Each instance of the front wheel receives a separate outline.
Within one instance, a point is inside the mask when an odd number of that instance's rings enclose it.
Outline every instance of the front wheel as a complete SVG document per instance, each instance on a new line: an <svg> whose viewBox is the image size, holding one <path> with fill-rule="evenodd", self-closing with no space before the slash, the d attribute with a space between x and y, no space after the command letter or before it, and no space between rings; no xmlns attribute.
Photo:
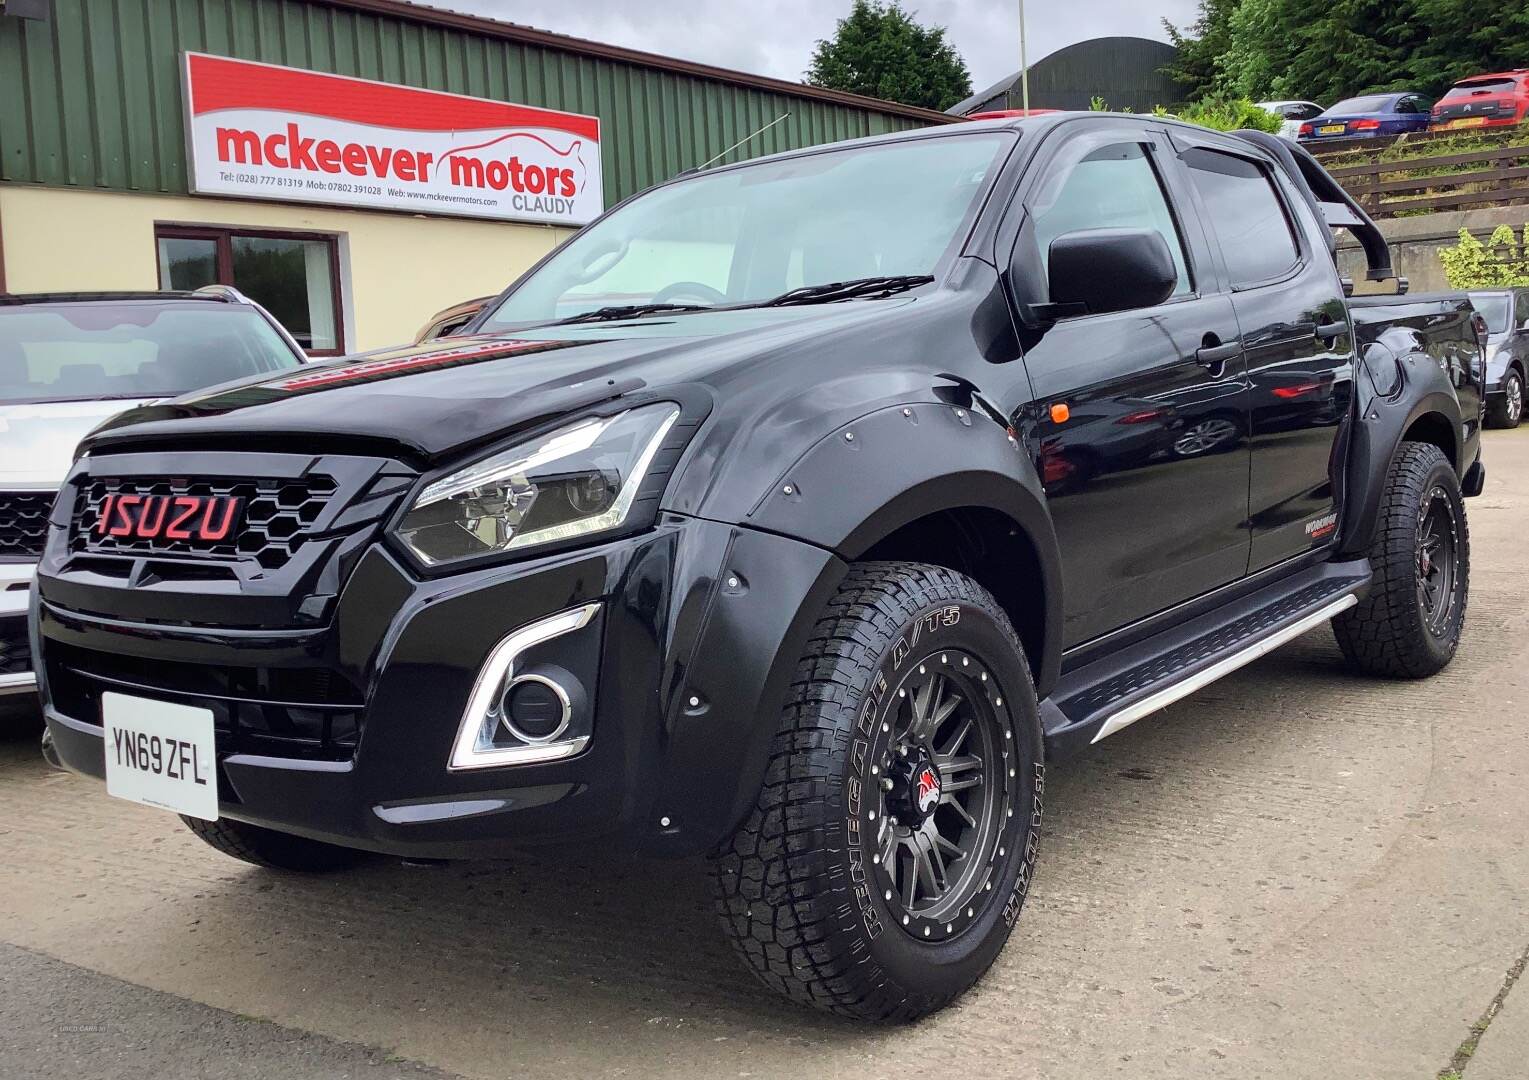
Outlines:
<svg viewBox="0 0 1529 1080"><path fill-rule="evenodd" d="M1510 370L1504 380L1501 396L1490 403L1487 414L1487 423L1489 427L1510 429L1518 427L1523 417L1525 388L1523 377L1515 370Z"/></svg>
<svg viewBox="0 0 1529 1080"><path fill-rule="evenodd" d="M182 820L191 832L218 851L231 857L260 867L307 873L319 873L349 868L363 856L355 850L265 828L227 818L209 821L182 815Z"/></svg>
<svg viewBox="0 0 1529 1080"><path fill-rule="evenodd" d="M1036 855L1043 789L1041 732L1035 695L1024 654L1007 617L981 585L948 569L923 564L883 562L854 566L823 614L797 670L756 805L734 837L712 859L716 901L723 928L744 960L767 985L795 1001L862 1020L906 1022L941 1008L976 982L998 956L1026 897Z"/></svg>
<svg viewBox="0 0 1529 1080"><path fill-rule="evenodd" d="M1448 664L1457 651L1463 627L1469 587L1469 533L1458 477L1444 453L1430 443L1404 442L1391 465L1369 554L1374 579L1366 599L1333 620L1334 633L1349 664L1366 673L1396 678L1421 678L1434 674Z"/></svg>

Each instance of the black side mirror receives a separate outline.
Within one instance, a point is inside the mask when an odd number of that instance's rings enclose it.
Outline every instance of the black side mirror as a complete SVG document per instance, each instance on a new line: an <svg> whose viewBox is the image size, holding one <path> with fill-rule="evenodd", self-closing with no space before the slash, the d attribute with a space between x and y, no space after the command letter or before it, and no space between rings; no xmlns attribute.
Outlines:
<svg viewBox="0 0 1529 1080"><path fill-rule="evenodd" d="M1149 229L1110 228L1073 231L1053 239L1048 255L1050 306L1053 314L1098 314L1156 306L1172 296L1179 278L1168 244L1159 232Z"/></svg>

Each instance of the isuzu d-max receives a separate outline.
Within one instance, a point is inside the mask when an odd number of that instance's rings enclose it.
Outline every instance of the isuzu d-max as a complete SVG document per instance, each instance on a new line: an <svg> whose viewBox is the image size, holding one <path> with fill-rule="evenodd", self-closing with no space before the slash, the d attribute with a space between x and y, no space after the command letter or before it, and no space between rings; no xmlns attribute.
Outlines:
<svg viewBox="0 0 1529 1080"><path fill-rule="evenodd" d="M1462 496L1481 490L1482 333L1466 296L1351 298L1335 267L1332 226L1357 232L1377 282L1394 277L1380 232L1305 152L1272 136L1220 134L1157 117L1078 114L963 124L827 146L685 175L624 202L561 246L491 303L460 336L241 382L136 410L88 438L51 516L33 622L52 761L105 780L108 792L173 811L217 850L271 868L325 871L366 850L425 860L499 857L536 843L709 858L722 928L764 983L800 1002L871 1021L908 1020L950 1003L992 964L1022 908L1037 859L1046 764L1117 732L1304 632L1330 621L1347 661L1366 674L1413 679L1439 671L1457 651L1467 600L1470 545Z"/></svg>

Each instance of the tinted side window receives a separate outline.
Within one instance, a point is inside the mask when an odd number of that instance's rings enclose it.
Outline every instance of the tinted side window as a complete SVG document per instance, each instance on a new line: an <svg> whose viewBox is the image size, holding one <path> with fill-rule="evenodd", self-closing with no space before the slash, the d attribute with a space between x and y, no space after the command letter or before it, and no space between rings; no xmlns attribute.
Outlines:
<svg viewBox="0 0 1529 1080"><path fill-rule="evenodd" d="M1193 182L1202 199L1222 249L1233 285L1246 286L1284 276L1299 261L1299 250L1287 213L1263 167L1237 156L1192 147L1183 155Z"/></svg>
<svg viewBox="0 0 1529 1080"><path fill-rule="evenodd" d="M1529 329L1529 290L1520 290L1515 293L1515 326L1519 329Z"/></svg>
<svg viewBox="0 0 1529 1080"><path fill-rule="evenodd" d="M1301 120L1308 120L1320 115L1323 110L1318 106L1310 104L1297 106L1291 118Z"/></svg>
<svg viewBox="0 0 1529 1080"><path fill-rule="evenodd" d="M1151 229L1160 233L1168 244L1179 277L1173 296L1188 294L1192 289L1184 248L1160 180L1141 143L1119 143L1097 149L1076 163L1049 200L1032 208L1036 241L1043 266L1053 241L1062 234L1080 230L1111 228Z"/></svg>

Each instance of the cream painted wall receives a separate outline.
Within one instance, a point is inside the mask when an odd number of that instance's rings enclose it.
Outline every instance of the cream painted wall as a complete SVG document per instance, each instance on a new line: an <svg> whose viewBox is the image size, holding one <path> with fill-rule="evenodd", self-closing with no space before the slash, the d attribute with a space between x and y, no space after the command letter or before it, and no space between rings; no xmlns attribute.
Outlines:
<svg viewBox="0 0 1529 1080"><path fill-rule="evenodd" d="M157 289L157 259L153 235L155 223L287 229L338 234L347 348L354 352L409 341L432 314L459 301L497 292L570 232L552 227L206 198L172 197L0 184L0 250L3 254L7 288L12 292Z"/></svg>

